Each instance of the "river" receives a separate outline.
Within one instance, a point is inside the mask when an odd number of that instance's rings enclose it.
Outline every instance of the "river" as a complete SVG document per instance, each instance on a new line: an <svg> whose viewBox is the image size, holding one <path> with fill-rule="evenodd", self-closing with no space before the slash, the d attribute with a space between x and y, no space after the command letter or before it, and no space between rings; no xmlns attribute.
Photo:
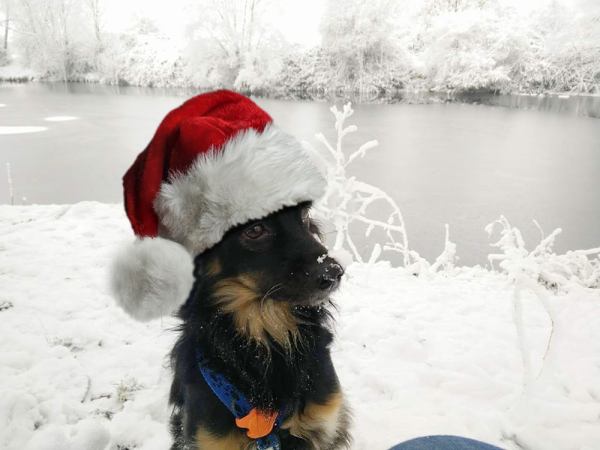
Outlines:
<svg viewBox="0 0 600 450"><path fill-rule="evenodd" d="M348 152L368 140L378 139L379 147L370 150L365 158L349 166L348 173L387 192L400 207L406 223L410 247L432 261L441 252L444 242L444 224L449 224L451 240L457 244L461 265L487 264L486 256L493 250L483 227L503 214L521 230L529 247L533 249L540 239L540 233L532 220L537 220L547 234L557 227L564 228L556 247L558 252L600 246L600 118L600 97L466 96L449 98L443 95L412 94L372 99L357 98L353 106L355 114L348 122L358 126L358 131L347 138ZM6 162L10 163L15 204L62 204L90 200L114 203L122 201L121 177L152 136L158 124L167 112L192 95L194 91L56 83L0 84L0 127L44 127L38 132L0 135L0 161L4 173ZM333 140L333 116L329 110L332 104L343 105L342 99L331 101L273 97L254 98L284 130L318 147L313 135L320 131ZM0 176L0 203L10 203L7 176ZM373 242L361 235L358 240L360 251L368 255ZM74 116L75 120L49 121L45 118Z"/></svg>

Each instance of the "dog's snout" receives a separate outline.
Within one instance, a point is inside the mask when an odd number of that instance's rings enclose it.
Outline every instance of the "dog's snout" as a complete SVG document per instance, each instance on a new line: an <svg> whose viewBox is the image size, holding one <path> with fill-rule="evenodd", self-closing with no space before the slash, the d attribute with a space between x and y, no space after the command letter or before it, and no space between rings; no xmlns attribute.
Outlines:
<svg viewBox="0 0 600 450"><path fill-rule="evenodd" d="M342 267L337 263L332 263L330 266L330 271L337 282L341 281L342 276L344 275L344 271Z"/></svg>
<svg viewBox="0 0 600 450"><path fill-rule="evenodd" d="M331 262L326 264L317 281L319 289L324 290L331 290L339 284L344 273L343 269L337 262Z"/></svg>

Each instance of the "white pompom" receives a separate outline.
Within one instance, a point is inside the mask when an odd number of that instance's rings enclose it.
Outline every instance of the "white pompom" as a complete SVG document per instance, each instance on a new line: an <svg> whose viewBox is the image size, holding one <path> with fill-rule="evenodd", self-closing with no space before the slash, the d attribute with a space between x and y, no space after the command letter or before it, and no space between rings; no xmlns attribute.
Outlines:
<svg viewBox="0 0 600 450"><path fill-rule="evenodd" d="M130 315L138 321L148 321L162 316L171 314L185 302L189 295L194 283L193 271L194 269L192 257L184 247L177 243L164 238L145 238L139 239L121 249L114 260L111 268L110 277L111 290L118 304Z"/></svg>

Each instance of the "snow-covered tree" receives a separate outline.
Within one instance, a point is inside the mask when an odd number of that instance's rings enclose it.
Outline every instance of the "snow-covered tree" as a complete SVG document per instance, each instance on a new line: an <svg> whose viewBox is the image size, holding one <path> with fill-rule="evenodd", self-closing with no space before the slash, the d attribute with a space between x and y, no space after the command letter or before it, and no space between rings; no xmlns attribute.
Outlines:
<svg viewBox="0 0 600 450"><path fill-rule="evenodd" d="M169 87L185 85L187 81L184 74L185 64L182 55L182 50L168 37L161 32L155 21L142 14L134 18L133 22L129 29L118 35L107 36L97 59L96 69L101 81L109 83L143 86Z"/></svg>
<svg viewBox="0 0 600 450"><path fill-rule="evenodd" d="M499 1L495 0L426 0L424 9L428 15L435 17L435 16L449 12L457 12L472 9L482 9L497 5Z"/></svg>
<svg viewBox="0 0 600 450"><path fill-rule="evenodd" d="M286 47L282 36L276 27L272 25L269 16L276 5L273 0L201 0L193 3L190 10L191 19L188 28L189 43L188 52L190 75L193 84L202 87L234 87L240 89L253 89L269 86L281 70Z"/></svg>
<svg viewBox="0 0 600 450"><path fill-rule="evenodd" d="M8 45L10 21L11 18L10 13L10 4L11 0L2 0L0 3L0 9L3 14L2 18L3 30L3 36L2 47L0 50L0 66L5 65L8 61Z"/></svg>
<svg viewBox="0 0 600 450"><path fill-rule="evenodd" d="M562 7L558 14L561 18L551 23L555 26L554 33L548 33L545 40L546 58L546 66L545 77L547 87L553 90L562 91L591 92L600 92L600 3L595 0L582 0L575 4L574 11L569 11ZM550 9L556 9L556 1L551 4Z"/></svg>
<svg viewBox="0 0 600 450"><path fill-rule="evenodd" d="M18 44L27 64L47 74L58 76L65 80L78 73L85 71L90 62L87 58L89 56L90 36L86 21L82 20L83 15L83 5L82 0L21 0L15 4L18 20L13 21L17 25Z"/></svg>
<svg viewBox="0 0 600 450"><path fill-rule="evenodd" d="M104 22L103 17L105 12L106 6L103 0L86 0L85 6L91 22L96 40L97 50L101 52L102 46L102 38Z"/></svg>
<svg viewBox="0 0 600 450"><path fill-rule="evenodd" d="M426 39L426 45L422 57L426 75L431 88L443 90L500 89L508 83L513 66L518 60L525 44L520 34L520 23L515 13L510 21L507 15L501 16L496 9L469 8L464 10L442 13L433 20Z"/></svg>
<svg viewBox="0 0 600 450"><path fill-rule="evenodd" d="M133 18L131 27L109 32L105 18L117 13L118 2L111 0L0 0L0 65L7 63L8 45L22 63L36 71L41 77L161 86L188 85L204 88L230 87L240 90L269 89L328 92L335 91L381 92L398 88L449 90L470 90L600 92L600 2L596 0L543 0L528 16L510 7L500 0L328 0L321 22L322 44L309 50L287 46L277 20L279 0L178 0L189 4L185 9L187 40L183 43L161 31L161 22L146 11Z"/></svg>
<svg viewBox="0 0 600 450"><path fill-rule="evenodd" d="M403 26L398 0L376 0L367 2L363 0L328 0L326 10L321 23L323 57L321 63L326 65L325 69L330 80L330 86L335 89L364 91L375 90L383 90L401 86L407 62L399 40L399 31Z"/></svg>

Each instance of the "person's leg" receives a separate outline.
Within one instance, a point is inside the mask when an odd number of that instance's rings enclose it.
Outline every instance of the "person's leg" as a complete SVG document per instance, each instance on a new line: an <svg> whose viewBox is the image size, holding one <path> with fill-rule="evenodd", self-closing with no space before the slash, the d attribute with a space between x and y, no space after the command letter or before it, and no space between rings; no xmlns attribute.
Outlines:
<svg viewBox="0 0 600 450"><path fill-rule="evenodd" d="M502 450L500 448L475 440L453 436L427 436L410 440L397 445L388 450Z"/></svg>

